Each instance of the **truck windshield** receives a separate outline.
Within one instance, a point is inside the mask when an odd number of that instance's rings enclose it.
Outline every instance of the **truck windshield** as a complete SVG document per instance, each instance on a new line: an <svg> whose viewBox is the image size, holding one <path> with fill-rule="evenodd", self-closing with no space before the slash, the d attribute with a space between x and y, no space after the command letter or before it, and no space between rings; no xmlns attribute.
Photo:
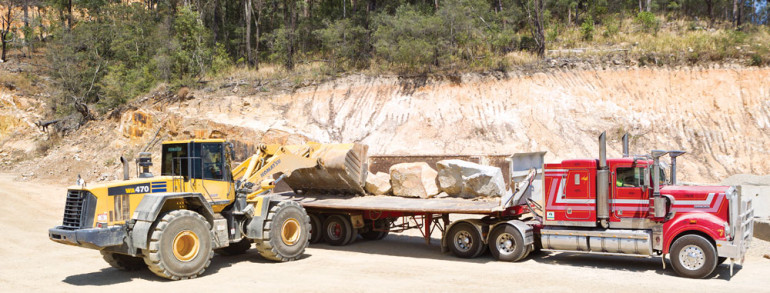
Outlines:
<svg viewBox="0 0 770 293"><path fill-rule="evenodd" d="M164 144L162 147L162 156L161 175L175 175L188 176L188 144Z"/></svg>

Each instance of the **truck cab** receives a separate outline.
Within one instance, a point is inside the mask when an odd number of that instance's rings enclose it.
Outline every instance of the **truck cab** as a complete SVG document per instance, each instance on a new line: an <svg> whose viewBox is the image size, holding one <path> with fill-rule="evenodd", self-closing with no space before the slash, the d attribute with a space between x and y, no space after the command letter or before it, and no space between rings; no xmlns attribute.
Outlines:
<svg viewBox="0 0 770 293"><path fill-rule="evenodd" d="M688 277L701 278L711 274L716 266L728 259L732 262L742 261L751 239L753 224L753 211L750 199L742 199L738 188L730 186L690 186L676 185L676 157L684 153L679 151L653 151L651 155L606 159L603 133L600 139L600 159L573 159L544 165L544 216L541 232L543 250L565 251L604 254L620 254L644 256L670 256L672 266L680 274ZM670 173L666 174L658 158L667 155L672 156Z"/></svg>

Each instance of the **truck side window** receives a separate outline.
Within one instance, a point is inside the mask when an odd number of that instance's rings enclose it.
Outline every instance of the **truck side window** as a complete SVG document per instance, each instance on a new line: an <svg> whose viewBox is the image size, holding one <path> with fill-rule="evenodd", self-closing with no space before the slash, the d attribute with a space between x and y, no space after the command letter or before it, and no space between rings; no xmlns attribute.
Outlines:
<svg viewBox="0 0 770 293"><path fill-rule="evenodd" d="M643 179L642 178L643 174L643 169L639 168L616 168L616 187L638 187L642 186Z"/></svg>

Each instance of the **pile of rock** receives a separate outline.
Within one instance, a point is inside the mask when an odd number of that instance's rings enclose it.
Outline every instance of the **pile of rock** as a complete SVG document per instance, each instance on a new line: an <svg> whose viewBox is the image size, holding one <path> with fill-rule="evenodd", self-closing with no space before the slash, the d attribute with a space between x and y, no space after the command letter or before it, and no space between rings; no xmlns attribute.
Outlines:
<svg viewBox="0 0 770 293"><path fill-rule="evenodd" d="M390 195L415 198L450 197L468 198L487 197L500 197L506 193L505 182L501 170L496 167L486 166L460 160L444 160L437 163L438 172L425 162L409 163L402 163L391 166L389 170L389 174L380 172L374 174L370 173L367 177L365 189L369 193L375 195Z"/></svg>

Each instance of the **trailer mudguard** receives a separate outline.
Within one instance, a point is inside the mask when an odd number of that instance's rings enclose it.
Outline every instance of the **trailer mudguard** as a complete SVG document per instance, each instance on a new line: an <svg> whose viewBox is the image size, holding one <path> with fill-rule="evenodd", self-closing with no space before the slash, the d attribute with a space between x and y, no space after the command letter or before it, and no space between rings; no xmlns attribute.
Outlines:
<svg viewBox="0 0 770 293"><path fill-rule="evenodd" d="M188 209L198 211L208 220L212 227L214 227L214 214L209 203L203 197L200 193L151 193L144 196L134 212L132 217L133 227L130 234L129 251L130 254L136 254L136 249L147 249L148 242L150 235L150 230L153 224L157 219L166 201L170 199L184 199Z"/></svg>
<svg viewBox="0 0 770 293"><path fill-rule="evenodd" d="M275 197L272 195L266 195L264 196L260 196L254 199L256 201L252 204L254 205L253 214L249 222L246 229L246 237L250 239L257 240L263 240L263 231L264 223L268 216L271 206L278 202L274 202L271 200Z"/></svg>

